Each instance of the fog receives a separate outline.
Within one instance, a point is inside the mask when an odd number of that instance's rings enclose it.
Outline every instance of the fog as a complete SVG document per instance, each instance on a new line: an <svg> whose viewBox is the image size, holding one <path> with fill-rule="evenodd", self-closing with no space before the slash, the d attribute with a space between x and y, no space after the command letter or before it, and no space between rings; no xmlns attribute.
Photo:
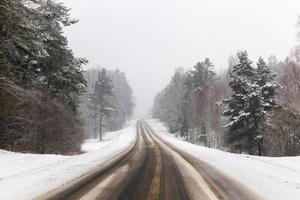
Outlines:
<svg viewBox="0 0 300 200"><path fill-rule="evenodd" d="M75 55L87 58L89 62L88 67L102 66L108 68L118 68L126 73L135 94L137 100L136 117L142 117L149 113L155 95L168 83L176 68L181 67L189 68L198 61L202 60L206 57L210 58L218 70L227 66L228 57L243 49L247 50L251 59L256 61L259 56L266 58L273 53L281 60L289 55L291 49L296 43L296 26L297 16L300 12L300 0L242 0L229 0L225 1L217 0L108 0L63 0L65 4L71 8L72 17L79 19L79 23L65 29L65 33L68 37L70 46L74 51Z"/></svg>

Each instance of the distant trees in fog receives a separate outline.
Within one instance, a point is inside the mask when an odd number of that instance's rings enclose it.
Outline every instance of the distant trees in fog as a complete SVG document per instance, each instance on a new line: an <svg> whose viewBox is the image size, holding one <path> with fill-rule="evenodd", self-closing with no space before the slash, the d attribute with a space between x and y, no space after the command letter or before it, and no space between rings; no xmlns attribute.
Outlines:
<svg viewBox="0 0 300 200"><path fill-rule="evenodd" d="M134 106L133 93L131 88L127 80L125 73L118 70L107 70L104 68L97 69L88 70L85 74L88 82L87 91L82 97L82 101L80 105L80 112L84 121L85 132L87 137L91 137L95 138L99 137L101 141L103 132L110 131L115 131L121 129L126 122L131 118L133 111Z"/></svg>
<svg viewBox="0 0 300 200"><path fill-rule="evenodd" d="M221 105L217 102L221 101L225 91L223 82L225 79L219 77L215 74L213 65L208 58L203 61L198 63L190 70L186 72L182 70L177 70L168 86L166 87L156 96L153 107L153 117L159 119L167 124L173 133L177 132L188 141L195 143L201 143L206 146L211 147L216 147L220 146L222 141L220 136L221 122L222 114Z"/></svg>
<svg viewBox="0 0 300 200"><path fill-rule="evenodd" d="M108 101L108 97L112 95L112 90L113 86L110 78L105 68L102 68L102 69L98 71L98 76L95 83L93 92L89 94L88 105L89 110L90 109L91 113L90 118L91 116L94 120L95 124L94 125L94 134L96 137L97 133L97 125L99 122L99 137L100 141L102 141L102 137L103 131L102 133L103 122L104 118L110 115L111 112L114 111L110 106L110 102ZM97 121L97 118L99 118L99 121Z"/></svg>

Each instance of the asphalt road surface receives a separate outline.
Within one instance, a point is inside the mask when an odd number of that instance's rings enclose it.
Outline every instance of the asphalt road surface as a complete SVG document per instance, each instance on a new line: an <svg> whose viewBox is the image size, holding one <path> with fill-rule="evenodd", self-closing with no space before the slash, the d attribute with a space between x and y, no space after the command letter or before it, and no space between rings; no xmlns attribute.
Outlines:
<svg viewBox="0 0 300 200"><path fill-rule="evenodd" d="M146 199L153 200L190 200L260 200L262 198L235 180L218 171L213 167L162 139L154 132L148 124L140 120L137 124L137 138L136 142L119 155L113 158L108 162L98 167L93 171L83 176L52 193L47 195L44 199L52 199L75 200L80 199L91 200L95 199L104 200L142 200Z"/></svg>

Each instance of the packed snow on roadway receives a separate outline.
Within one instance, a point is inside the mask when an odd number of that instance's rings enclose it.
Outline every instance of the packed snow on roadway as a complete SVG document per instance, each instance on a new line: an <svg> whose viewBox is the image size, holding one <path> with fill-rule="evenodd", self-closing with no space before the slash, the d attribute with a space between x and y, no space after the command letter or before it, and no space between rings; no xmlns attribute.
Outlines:
<svg viewBox="0 0 300 200"><path fill-rule="evenodd" d="M266 199L277 200L300 200L300 156L294 157L262 157L230 153L215 149L208 148L189 143L180 139L169 133L167 129L163 124L156 120L147 120L148 124L153 128L154 132L160 135L165 140L185 151L195 156L219 170L224 174L233 178L259 194Z"/></svg>
<svg viewBox="0 0 300 200"><path fill-rule="evenodd" d="M18 199L32 199L55 189L67 182L83 174L121 152L128 147L135 141L136 133L136 122L134 121L128 123L125 128L119 131L105 133L103 143L96 140L88 140L82 145L82 149L85 153L73 156L51 155L30 154L16 153L0 150L0 199L7 199L11 200Z"/></svg>

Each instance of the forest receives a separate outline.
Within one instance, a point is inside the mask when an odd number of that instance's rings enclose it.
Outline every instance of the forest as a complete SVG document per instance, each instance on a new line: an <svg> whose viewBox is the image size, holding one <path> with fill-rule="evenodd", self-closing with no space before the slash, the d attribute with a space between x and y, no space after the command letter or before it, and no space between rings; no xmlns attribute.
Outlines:
<svg viewBox="0 0 300 200"><path fill-rule="evenodd" d="M125 74L119 71L108 71L104 68L93 71L83 71L82 67L88 63L87 59L74 56L72 49L68 45L68 41L63 32L63 28L74 24L79 21L71 18L67 7L60 3L50 0L2 0L0 4L0 126L0 148L12 151L42 153L73 154L81 152L81 143L93 133L88 132L86 127L90 127L90 121L84 120L93 118L98 128L93 131L101 132L104 125L108 131L120 129L132 113L133 104L131 89L127 82ZM121 87L124 87L125 96ZM109 106L106 102L110 102Z"/></svg>
<svg viewBox="0 0 300 200"><path fill-rule="evenodd" d="M249 58L247 51L241 51L228 59L228 67L223 71L217 74L215 67L208 58L201 62L196 63L193 68L186 70L182 68L177 69L170 82L162 91L158 93L155 99L152 111L153 117L162 121L166 124L171 132L190 142L208 147L217 148L228 151L255 155L274 156L291 156L300 155L300 45L296 45L284 61L280 61L272 54L267 61L258 57L256 62ZM300 29L300 16L298 25Z"/></svg>
<svg viewBox="0 0 300 200"><path fill-rule="evenodd" d="M25 152L74 154L80 152L81 145L86 138L97 138L102 141L104 132L120 130L132 116L135 103L132 90L125 73L117 69L113 70L102 67L97 67L84 71L82 67L88 64L87 59L75 56L63 31L65 27L74 25L79 21L71 18L69 8L53 0L2 0L0 6L0 149ZM228 66L222 66L222 71L218 72L209 57L187 70L182 68L177 69L170 82L155 98L152 111L153 117L162 121L168 126L170 131L190 142L234 152L273 156L300 155L300 44L296 44L285 60L278 60L274 54L266 60L259 58L251 58L246 51L240 51L228 59ZM296 28L300 28L300 17ZM299 29L298 42L300 39Z"/></svg>
<svg viewBox="0 0 300 200"><path fill-rule="evenodd" d="M105 200L294 200L300 200L300 0L267 0L229 0L225 1L215 0L162 1L158 0L90 0L0 0L0 200L66 199Z"/></svg>

